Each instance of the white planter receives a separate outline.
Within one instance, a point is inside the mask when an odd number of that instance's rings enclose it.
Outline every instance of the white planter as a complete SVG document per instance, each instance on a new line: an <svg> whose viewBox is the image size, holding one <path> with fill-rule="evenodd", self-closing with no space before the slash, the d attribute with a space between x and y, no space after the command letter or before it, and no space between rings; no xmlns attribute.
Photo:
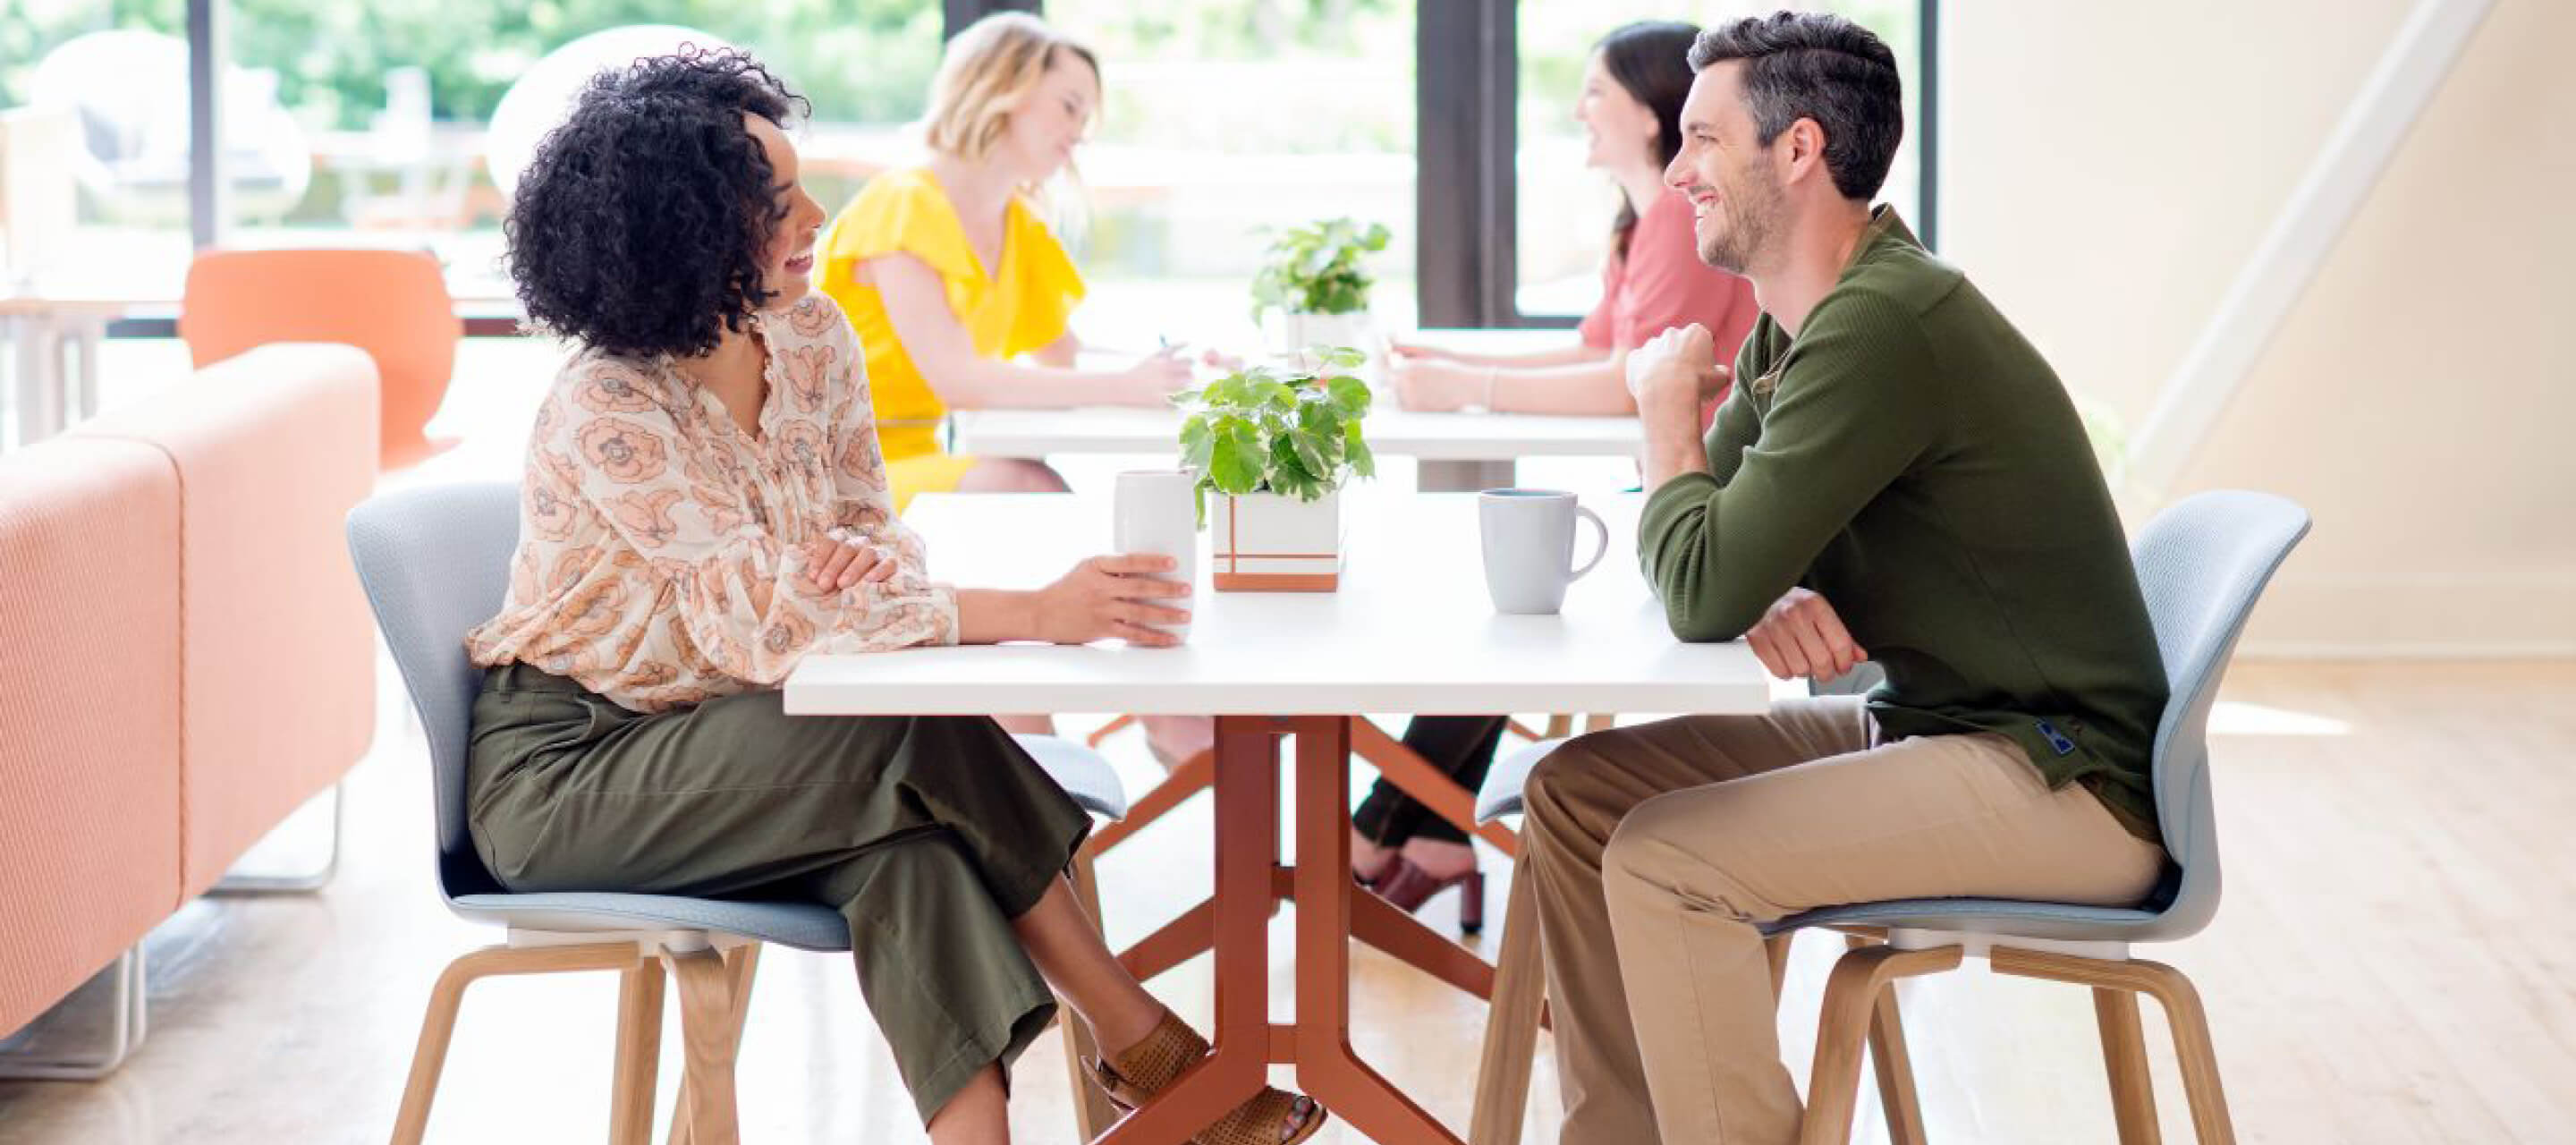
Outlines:
<svg viewBox="0 0 2576 1145"><path fill-rule="evenodd" d="M1308 352L1315 347L1346 347L1366 354L1373 351L1369 343L1372 325L1368 313L1363 311L1343 314L1314 314L1291 312L1285 313L1279 353L1303 369L1319 369L1322 364Z"/></svg>
<svg viewBox="0 0 2576 1145"><path fill-rule="evenodd" d="M1292 592L1336 592L1343 551L1343 524L1338 490L1310 503L1268 492L1240 496L1211 495L1210 503L1210 543L1213 586L1218 591Z"/></svg>

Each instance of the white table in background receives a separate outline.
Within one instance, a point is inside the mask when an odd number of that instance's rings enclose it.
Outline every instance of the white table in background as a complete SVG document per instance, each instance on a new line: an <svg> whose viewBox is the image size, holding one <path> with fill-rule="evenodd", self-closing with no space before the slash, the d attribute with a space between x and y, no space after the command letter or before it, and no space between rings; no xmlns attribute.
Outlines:
<svg viewBox="0 0 2576 1145"><path fill-rule="evenodd" d="M1373 896L1353 893L1348 846L1349 743L1363 714L1447 714L1547 710L1756 713L1767 709L1769 680L1744 645L1678 643L1635 566L1633 538L1641 497L1595 499L1612 532L1605 566L1572 586L1560 616L1496 616L1482 587L1473 496L1363 493L1349 497L1348 557L1341 592L1326 594L1211 593L1200 579L1190 643L1179 649L1013 645L809 657L786 682L786 711L800 715L1121 712L1218 716L1216 895L1177 923L1211 939L1217 964L1216 1055L1209 1065L1102 1139L1127 1144L1181 1139L1246 1096L1268 1063L1294 1064L1298 1085L1371 1141L1453 1144L1458 1138L1355 1057L1349 1048L1348 942L1356 936L1458 983L1457 963L1482 963ZM933 575L961 585L1034 588L1109 542L1109 499L1093 495L927 495L915 501L906 517L928 540ZM1282 898L1297 904L1294 1021L1271 1022L1266 925ZM1279 825L1279 739L1295 734L1296 865L1283 864Z"/></svg>
<svg viewBox="0 0 2576 1145"><path fill-rule="evenodd" d="M1516 459L1535 456L1634 457L1642 445L1642 428L1633 416L1573 416L1414 411L1397 408L1391 388L1377 384L1378 402L1363 431L1374 453L1415 458L1419 463L1419 486L1426 492L1462 492L1513 485ZM990 409L953 412L951 449L962 454L1035 459L1061 454L1176 454L1180 414L1167 410L1128 407L1063 410ZM1467 351L1516 353L1571 343L1574 333L1562 330L1424 330L1406 340Z"/></svg>

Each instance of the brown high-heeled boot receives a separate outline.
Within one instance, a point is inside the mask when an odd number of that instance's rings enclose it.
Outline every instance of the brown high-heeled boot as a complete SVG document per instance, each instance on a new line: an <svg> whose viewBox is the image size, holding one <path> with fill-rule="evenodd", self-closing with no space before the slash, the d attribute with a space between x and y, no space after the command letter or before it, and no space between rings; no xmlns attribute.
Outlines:
<svg viewBox="0 0 2576 1145"><path fill-rule="evenodd" d="M1112 1102L1124 1111L1133 1111L1209 1054L1209 1042L1167 1009L1155 1029L1135 1045L1102 1060L1083 1062L1087 1072ZM1193 1145L1290 1145L1307 1140L1322 1128L1328 1118L1324 1110L1310 1098L1268 1087L1192 1138Z"/></svg>

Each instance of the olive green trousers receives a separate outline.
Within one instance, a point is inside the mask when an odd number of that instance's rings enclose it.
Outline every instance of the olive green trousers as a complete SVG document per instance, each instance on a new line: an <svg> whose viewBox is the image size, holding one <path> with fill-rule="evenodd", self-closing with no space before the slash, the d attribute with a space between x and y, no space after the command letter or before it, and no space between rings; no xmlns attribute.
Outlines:
<svg viewBox="0 0 2576 1145"><path fill-rule="evenodd" d="M487 867L512 891L609 891L814 901L834 906L847 918L860 986L925 1122L987 1064L1008 1067L1053 1017L1054 998L1010 926L1059 880L1091 825L1089 818L998 725L986 717L788 717L775 690L737 695L663 713L636 714L565 679L522 664L489 669L474 706L467 805L473 840Z"/></svg>

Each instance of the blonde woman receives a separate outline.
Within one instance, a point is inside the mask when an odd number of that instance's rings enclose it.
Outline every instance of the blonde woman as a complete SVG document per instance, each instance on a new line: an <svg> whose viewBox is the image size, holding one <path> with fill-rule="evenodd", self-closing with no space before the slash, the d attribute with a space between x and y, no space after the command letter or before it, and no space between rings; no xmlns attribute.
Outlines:
<svg viewBox="0 0 2576 1145"><path fill-rule="evenodd" d="M1115 373L1073 369L1079 343L1068 322L1085 289L1079 273L1035 207L1034 190L1069 165L1096 112L1101 92L1097 55L1032 15L1001 12L978 21L951 40L934 81L927 118L928 162L880 174L834 219L822 240L818 287L841 304L862 342L898 514L922 491L1063 491L1064 479L1040 461L949 455L941 446L937 429L950 408L1158 405L1191 380L1191 364L1166 349ZM1170 767L1213 747L1213 722L1192 717L1149 717L1144 721L1152 751ZM1042 717L1007 718L1014 731L1046 731Z"/></svg>
<svg viewBox="0 0 2576 1145"><path fill-rule="evenodd" d="M922 491L1054 491L1066 488L1058 474L1036 461L950 455L942 450L937 428L950 408L1158 405L1191 380L1190 364L1167 349L1114 373L1074 369L1078 341L1068 321L1086 291L1082 278L1036 208L1035 189L1067 167L1095 116L1101 93L1097 56L1032 15L1003 12L978 21L950 41L934 83L927 116L929 160L921 166L888 171L874 178L832 223L823 240L819 287L846 311L864 347L899 512Z"/></svg>

